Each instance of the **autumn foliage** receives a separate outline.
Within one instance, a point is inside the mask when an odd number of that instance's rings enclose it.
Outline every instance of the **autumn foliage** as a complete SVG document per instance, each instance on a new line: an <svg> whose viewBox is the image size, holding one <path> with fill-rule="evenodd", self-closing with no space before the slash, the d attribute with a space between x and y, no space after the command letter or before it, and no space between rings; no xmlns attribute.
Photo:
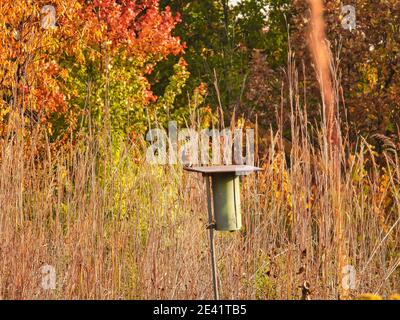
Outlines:
<svg viewBox="0 0 400 320"><path fill-rule="evenodd" d="M113 101L113 85L124 84L124 89L118 88L118 108L127 108L128 103L136 104L130 107L143 113L143 108L157 101L147 77L158 63L169 56L183 54L184 47L179 38L172 35L172 31L179 20L179 15L173 15L168 7L161 11L157 0L133 1L96 0L92 1L76 0L57 0L50 3L55 10L54 14L45 7L49 5L47 1L25 1L4 2L0 3L0 119L3 135L17 113L20 121L24 121L24 128L45 124L52 135L54 126L64 127L65 131L77 128L78 119L82 116L100 109L102 114L112 117L112 111L109 101ZM183 85L188 74L184 72L181 81L177 83L178 87ZM180 69L185 69L185 63L179 61ZM111 68L118 69L112 74ZM125 126L124 131L130 130Z"/></svg>

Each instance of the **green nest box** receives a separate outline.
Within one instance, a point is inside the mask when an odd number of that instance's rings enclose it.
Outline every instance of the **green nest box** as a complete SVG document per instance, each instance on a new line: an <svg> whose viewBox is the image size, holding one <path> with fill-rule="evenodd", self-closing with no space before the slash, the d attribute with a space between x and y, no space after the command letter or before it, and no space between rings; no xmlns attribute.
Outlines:
<svg viewBox="0 0 400 320"><path fill-rule="evenodd" d="M236 231L241 229L242 224L241 213L240 190L240 176L248 175L253 172L262 170L260 168L244 165L228 165L224 166L192 167L185 167L184 169L188 171L201 173L208 179L211 177L212 193L212 200L215 224L214 227L216 231ZM211 192L208 192L208 200L211 204ZM209 179L207 181L207 188L209 188Z"/></svg>

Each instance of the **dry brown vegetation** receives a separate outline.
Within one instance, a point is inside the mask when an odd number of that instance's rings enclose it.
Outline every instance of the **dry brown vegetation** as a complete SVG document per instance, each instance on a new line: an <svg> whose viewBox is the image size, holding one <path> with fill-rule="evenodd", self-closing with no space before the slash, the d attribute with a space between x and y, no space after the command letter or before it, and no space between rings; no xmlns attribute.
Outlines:
<svg viewBox="0 0 400 320"><path fill-rule="evenodd" d="M207 217L204 180L199 176L185 174L180 166L152 166L136 155L143 154L141 144L130 144L116 155L106 155L102 137L89 137L73 148L55 153L50 150L38 152L35 148L35 137L28 146L20 135L14 134L0 144L0 299L54 298L79 299L118 299L122 298L191 299L212 298L208 234L205 229ZM345 133L341 135L340 158L341 167L340 188L330 182L328 148L322 131L308 122L303 98L296 85L297 73L293 64L289 67L291 88L287 102L291 105L292 143L289 153L285 152L281 131L269 132L269 145L261 161L263 172L243 179L243 194L244 228L238 233L217 233L216 239L221 299L300 299L305 281L310 288L311 298L334 299L338 297L342 280L337 270L339 258L356 268L356 288L348 292L349 298L368 292L389 296L399 290L400 191L400 166L398 155L387 139L382 164L377 164L375 150L361 138L356 146L348 144ZM42 275L40 269L45 264L54 265L57 275L56 290L44 290L41 286ZM337 238L337 224L335 199L340 199L340 213L343 217L342 236ZM338 246L342 247L343 257L338 257Z"/></svg>

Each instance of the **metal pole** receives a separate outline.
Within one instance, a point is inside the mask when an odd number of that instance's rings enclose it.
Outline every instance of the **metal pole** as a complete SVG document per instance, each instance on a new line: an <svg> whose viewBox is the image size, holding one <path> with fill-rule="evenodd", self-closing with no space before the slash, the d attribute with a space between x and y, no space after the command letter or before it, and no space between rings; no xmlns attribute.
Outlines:
<svg viewBox="0 0 400 320"><path fill-rule="evenodd" d="M210 177L207 175L205 175L207 192L208 210L208 217L209 223L208 227L210 236L210 249L212 265L212 275L213 279L214 295L215 300L219 300L219 294L217 278L217 269L215 253L214 236L214 230L215 226L213 222L212 203L211 196Z"/></svg>

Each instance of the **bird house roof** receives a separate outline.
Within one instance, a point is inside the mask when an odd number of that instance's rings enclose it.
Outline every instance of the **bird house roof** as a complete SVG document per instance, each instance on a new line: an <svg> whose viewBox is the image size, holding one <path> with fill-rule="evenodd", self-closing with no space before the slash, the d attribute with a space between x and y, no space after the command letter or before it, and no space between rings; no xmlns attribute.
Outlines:
<svg viewBox="0 0 400 320"><path fill-rule="evenodd" d="M191 167L185 166L183 169L187 171L201 173L207 175L211 175L225 173L234 173L237 175L248 175L252 173L252 172L261 171L262 169L257 167L246 165L222 165L218 166L203 166Z"/></svg>

